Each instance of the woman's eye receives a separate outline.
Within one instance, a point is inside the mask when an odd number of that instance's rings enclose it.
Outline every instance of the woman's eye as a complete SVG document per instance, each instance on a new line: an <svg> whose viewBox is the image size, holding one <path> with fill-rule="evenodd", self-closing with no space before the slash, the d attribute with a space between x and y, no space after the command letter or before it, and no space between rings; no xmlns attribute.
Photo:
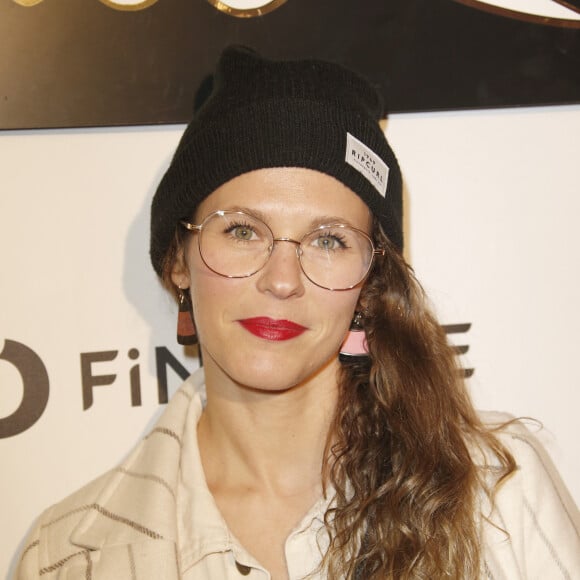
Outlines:
<svg viewBox="0 0 580 580"><path fill-rule="evenodd" d="M225 233L233 237L234 239L242 241L249 241L257 239L257 235L253 227L249 225L241 224L231 224L225 231Z"/></svg>
<svg viewBox="0 0 580 580"><path fill-rule="evenodd" d="M235 228L234 227L233 233L234 235L237 239L246 240L246 241L252 239L253 233L253 231L249 228L243 226L239 226Z"/></svg>
<svg viewBox="0 0 580 580"><path fill-rule="evenodd" d="M328 251L332 250L336 250L340 249L344 247L344 245L340 239L334 235L330 235L326 234L318 237L315 242L317 247L320 249Z"/></svg>

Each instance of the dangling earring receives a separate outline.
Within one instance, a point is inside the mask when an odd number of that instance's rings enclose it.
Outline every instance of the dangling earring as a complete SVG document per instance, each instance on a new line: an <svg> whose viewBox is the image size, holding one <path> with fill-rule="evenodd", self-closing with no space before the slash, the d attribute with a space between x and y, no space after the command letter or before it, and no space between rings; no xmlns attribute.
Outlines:
<svg viewBox="0 0 580 580"><path fill-rule="evenodd" d="M368 357L369 355L368 347L366 339L366 335L362 325L363 314L360 311L355 313L355 316L352 322L347 336L342 345L339 353L340 355L348 358L353 357Z"/></svg>
<svg viewBox="0 0 580 580"><path fill-rule="evenodd" d="M193 319L192 305L190 300L189 293L179 287L178 290L178 298L179 306L177 328L177 342L182 345L189 345L197 343L197 337L195 325Z"/></svg>

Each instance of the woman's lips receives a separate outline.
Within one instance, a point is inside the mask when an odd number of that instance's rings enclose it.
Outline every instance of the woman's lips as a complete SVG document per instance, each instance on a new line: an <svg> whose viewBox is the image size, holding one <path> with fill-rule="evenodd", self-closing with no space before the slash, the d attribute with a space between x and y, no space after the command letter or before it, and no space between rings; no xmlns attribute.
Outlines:
<svg viewBox="0 0 580 580"><path fill-rule="evenodd" d="M305 332L307 328L291 321L285 320L278 320L267 317L256 317L252 318L237 320L244 328L253 334L261 338L272 341L282 341L294 338Z"/></svg>

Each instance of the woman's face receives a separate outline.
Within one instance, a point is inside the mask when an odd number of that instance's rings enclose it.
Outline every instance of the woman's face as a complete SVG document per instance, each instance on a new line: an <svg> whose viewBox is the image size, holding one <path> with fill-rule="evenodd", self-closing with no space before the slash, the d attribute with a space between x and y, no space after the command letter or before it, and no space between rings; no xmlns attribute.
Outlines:
<svg viewBox="0 0 580 580"><path fill-rule="evenodd" d="M189 237L184 249L183 261L175 266L171 278L176 285L190 288L195 320L207 376L260 390L279 391L335 373L338 366L337 353L350 325L360 292L360 287L341 291L332 291L316 286L302 272L297 256L295 243L276 242L269 260L261 270L246 278L226 278L215 273L206 266L200 256L196 233ZM369 233L371 225L370 212L362 200L341 182L323 173L301 168L272 168L254 171L238 176L218 188L200 204L195 216L195 223L200 224L207 215L219 210L236 210L257 216L269 226L275 237L298 240L322 223L344 223Z"/></svg>

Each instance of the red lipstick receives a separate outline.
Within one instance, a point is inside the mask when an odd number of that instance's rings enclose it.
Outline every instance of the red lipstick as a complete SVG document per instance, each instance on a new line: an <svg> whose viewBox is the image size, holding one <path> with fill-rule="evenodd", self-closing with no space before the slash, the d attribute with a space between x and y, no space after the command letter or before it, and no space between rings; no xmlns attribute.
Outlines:
<svg viewBox="0 0 580 580"><path fill-rule="evenodd" d="M252 318L239 320L238 321L244 328L256 336L271 341L282 341L294 338L305 332L307 328L291 321L285 320L277 320L266 317L256 317Z"/></svg>

